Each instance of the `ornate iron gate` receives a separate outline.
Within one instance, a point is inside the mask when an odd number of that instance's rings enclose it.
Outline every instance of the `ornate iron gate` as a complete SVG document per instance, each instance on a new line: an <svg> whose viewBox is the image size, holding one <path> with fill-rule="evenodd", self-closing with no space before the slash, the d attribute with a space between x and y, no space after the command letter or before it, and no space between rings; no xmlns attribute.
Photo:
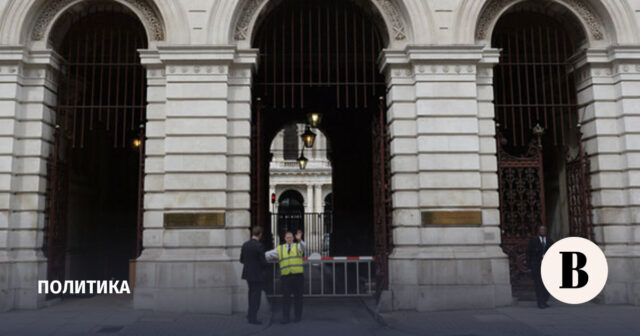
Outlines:
<svg viewBox="0 0 640 336"><path fill-rule="evenodd" d="M522 156L511 155L504 150L505 141L498 130L498 166L500 197L500 210L502 241L502 248L509 258L511 284L515 293L532 292L533 282L526 261L526 251L530 237L536 234L537 226L546 225L543 162L541 133L531 141L528 151Z"/></svg>
<svg viewBox="0 0 640 336"><path fill-rule="evenodd" d="M566 169L568 196L569 222L570 235L594 240L593 232L592 219L590 172L590 162L584 150L580 150L578 154L575 158L567 157Z"/></svg>
<svg viewBox="0 0 640 336"><path fill-rule="evenodd" d="M389 138L388 129L384 112L386 107L384 99L380 97L378 112L372 120L372 129L373 185L374 233L375 255L375 282L376 286L375 291L376 297L379 297L382 291L388 289L388 254L391 249L391 212Z"/></svg>

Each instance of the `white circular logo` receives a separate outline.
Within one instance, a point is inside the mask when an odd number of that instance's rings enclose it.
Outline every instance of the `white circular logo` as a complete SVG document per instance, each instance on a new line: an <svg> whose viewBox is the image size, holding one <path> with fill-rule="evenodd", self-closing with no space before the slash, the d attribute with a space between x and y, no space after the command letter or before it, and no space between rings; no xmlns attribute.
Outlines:
<svg viewBox="0 0 640 336"><path fill-rule="evenodd" d="M589 240L578 237L569 237L561 240L552 245L545 254L541 266L541 275L544 285L551 295L558 300L570 304L580 304L590 301L600 293L604 287L608 276L608 265L604 254L598 246Z"/></svg>

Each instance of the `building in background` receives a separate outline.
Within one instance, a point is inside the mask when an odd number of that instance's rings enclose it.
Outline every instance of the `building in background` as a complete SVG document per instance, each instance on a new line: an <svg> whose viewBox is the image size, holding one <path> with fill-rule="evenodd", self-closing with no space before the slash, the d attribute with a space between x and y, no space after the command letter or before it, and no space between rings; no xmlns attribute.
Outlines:
<svg viewBox="0 0 640 336"><path fill-rule="evenodd" d="M293 123L284 127L273 139L270 150L271 156L271 162L269 168L269 184L271 211L271 231L273 235L273 242L275 246L283 241L283 235L288 230L302 229L305 233L304 238L308 246L308 254L314 253L329 254L332 210L332 172L330 158L330 149L327 139L321 131L317 129L312 130L316 135L314 147L303 149L304 145L301 136L305 130L305 124L297 124ZM301 169L298 159L302 155L309 160L305 167Z"/></svg>

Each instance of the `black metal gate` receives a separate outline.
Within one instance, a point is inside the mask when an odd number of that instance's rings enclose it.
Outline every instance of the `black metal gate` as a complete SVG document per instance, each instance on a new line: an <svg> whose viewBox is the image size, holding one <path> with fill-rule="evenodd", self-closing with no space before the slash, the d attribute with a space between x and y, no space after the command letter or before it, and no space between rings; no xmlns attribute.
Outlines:
<svg viewBox="0 0 640 336"><path fill-rule="evenodd" d="M91 13L78 13L77 17L71 18L73 22L57 50L63 58L59 77L53 146L47 165L46 233L44 251L48 259L48 280L64 280L67 234L67 215L68 209L70 157L73 150L87 150L91 135L100 132L107 134L114 148L127 149L135 146L139 153L139 169L137 230L138 236L133 252L137 256L141 251L142 211L142 189L144 165L144 128L146 104L146 73L140 62L137 50L146 47L147 42L144 28L132 14L114 7L106 7Z"/></svg>
<svg viewBox="0 0 640 336"><path fill-rule="evenodd" d="M591 237L591 216L588 156L583 152L573 68L569 59L575 50L573 41L561 23L545 15L521 11L515 11L504 16L497 24L492 41L492 46L502 49L500 60L494 71L495 117L497 128L498 163L502 241L503 250L509 256L512 288L516 296L532 293L530 271L525 262L525 254L529 238L537 234L538 226L548 224L545 190L545 175L559 177L558 172L546 167L545 156L553 154L548 161L557 160L558 153L578 152L577 158L565 162L566 182L570 231L562 234Z"/></svg>
<svg viewBox="0 0 640 336"><path fill-rule="evenodd" d="M47 224L43 248L45 256L48 258L47 271L48 281L64 280L65 276L65 261L67 221L67 200L68 186L67 163L59 157L60 137L60 132L57 126L54 132L54 142L53 149L47 164L47 198L45 214L45 220Z"/></svg>

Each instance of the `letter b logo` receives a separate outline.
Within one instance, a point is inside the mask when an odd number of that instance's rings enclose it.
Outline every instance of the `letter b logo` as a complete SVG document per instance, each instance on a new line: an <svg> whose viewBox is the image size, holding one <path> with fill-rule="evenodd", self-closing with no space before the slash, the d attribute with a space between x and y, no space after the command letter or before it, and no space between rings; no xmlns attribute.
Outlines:
<svg viewBox="0 0 640 336"><path fill-rule="evenodd" d="M580 288L584 287L587 283L589 278L587 273L583 269L586 264L586 257L583 253L579 252L571 251L573 252L565 251L558 252L562 255L562 284L561 288ZM577 272L577 283L574 287L573 281L573 277L574 271ZM573 256L577 256L577 262L574 268L573 264Z"/></svg>
<svg viewBox="0 0 640 336"><path fill-rule="evenodd" d="M541 275L544 285L551 295L560 301L571 304L580 304L590 301L602 291L606 282L608 274L608 266L604 254L599 247L587 239L576 237L570 237L561 240L550 247L544 256L541 267Z"/></svg>

